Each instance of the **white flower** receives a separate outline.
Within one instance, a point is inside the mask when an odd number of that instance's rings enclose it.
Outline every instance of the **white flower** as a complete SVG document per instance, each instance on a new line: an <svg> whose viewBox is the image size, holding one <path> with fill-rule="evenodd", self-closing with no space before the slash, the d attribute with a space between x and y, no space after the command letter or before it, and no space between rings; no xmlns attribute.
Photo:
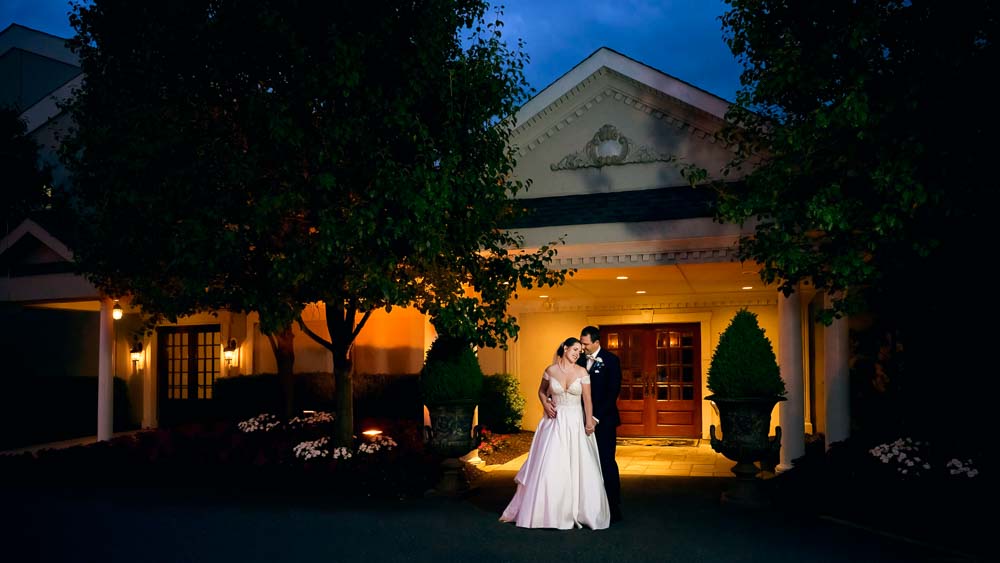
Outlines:
<svg viewBox="0 0 1000 563"><path fill-rule="evenodd" d="M393 448L397 446L397 444L391 437L379 435L366 443L362 443L358 448L359 453L373 454L381 449L391 450Z"/></svg>
<svg viewBox="0 0 1000 563"><path fill-rule="evenodd" d="M870 454L884 464L894 464L897 471L901 474L919 476L931 471L935 465L931 461L924 450L930 448L930 444L925 441L917 441L910 438L901 438L889 443L881 444L869 450ZM971 459L962 460L953 458L944 464L945 475L973 477L979 473L974 467Z"/></svg>
<svg viewBox="0 0 1000 563"><path fill-rule="evenodd" d="M318 457L326 457L330 453L323 448L329 441L328 437L322 437L316 440L302 442L292 448L296 457L305 460L309 460Z"/></svg>
<svg viewBox="0 0 1000 563"><path fill-rule="evenodd" d="M312 426L320 424L333 422L334 418L333 414L327 412L319 411L318 412L314 412L303 418L297 416L288 421L288 426L291 428L296 428L306 426Z"/></svg>
<svg viewBox="0 0 1000 563"><path fill-rule="evenodd" d="M238 423L238 426L241 431L245 433L250 433L260 431L269 431L280 424L280 423L276 416L266 413Z"/></svg>

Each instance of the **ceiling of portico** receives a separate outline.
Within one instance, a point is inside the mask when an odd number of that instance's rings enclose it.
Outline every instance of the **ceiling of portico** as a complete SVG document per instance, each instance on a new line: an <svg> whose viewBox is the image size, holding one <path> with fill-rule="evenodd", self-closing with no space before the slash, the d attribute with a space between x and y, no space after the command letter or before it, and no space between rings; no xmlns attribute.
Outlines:
<svg viewBox="0 0 1000 563"><path fill-rule="evenodd" d="M647 302L653 306L662 301L698 299L708 296L728 295L735 298L776 297L776 288L763 286L755 269L738 262L712 263L625 267L580 268L561 286L518 290L518 303L531 307L544 303L582 304L592 302ZM30 304L33 307L96 312L101 308L98 300L82 300ZM618 279L621 275L628 279Z"/></svg>
<svg viewBox="0 0 1000 563"><path fill-rule="evenodd" d="M36 308L41 308L63 310L69 310L93 312L100 312L100 300L94 300L72 301L61 301L25 304L25 306Z"/></svg>
<svg viewBox="0 0 1000 563"><path fill-rule="evenodd" d="M526 305L536 302L582 303L592 301L672 300L717 295L774 297L777 289L763 286L756 269L739 262L708 263L626 267L607 267L580 269L561 286L518 290L518 301Z"/></svg>

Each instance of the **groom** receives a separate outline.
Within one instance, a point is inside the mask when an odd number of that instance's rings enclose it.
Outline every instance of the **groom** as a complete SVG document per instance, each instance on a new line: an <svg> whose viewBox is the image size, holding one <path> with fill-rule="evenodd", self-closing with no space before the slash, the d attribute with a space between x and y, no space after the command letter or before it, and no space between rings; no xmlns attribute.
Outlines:
<svg viewBox="0 0 1000 563"><path fill-rule="evenodd" d="M586 356L580 355L579 365L585 367L590 375L594 417L599 420L595 432L604 483L610 507L611 522L616 522L622 519L620 495L620 482L619 469L615 459L617 427L620 423L617 401L621 386L622 379L619 358L608 350L602 348L599 329L593 326L587 326L581 330L580 340L586 352Z"/></svg>

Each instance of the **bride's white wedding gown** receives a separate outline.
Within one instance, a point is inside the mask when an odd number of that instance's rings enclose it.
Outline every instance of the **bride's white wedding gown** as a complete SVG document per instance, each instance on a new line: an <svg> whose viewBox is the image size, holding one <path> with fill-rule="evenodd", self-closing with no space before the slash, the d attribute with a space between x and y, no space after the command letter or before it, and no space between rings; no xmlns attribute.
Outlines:
<svg viewBox="0 0 1000 563"><path fill-rule="evenodd" d="M506 522L515 522L518 527L567 529L585 526L592 529L608 528L610 521L610 510L604 486L595 436L586 434L581 396L583 383L589 384L589 376L576 379L565 389L546 373L543 377L550 381L550 390L557 412L556 418L543 417L537 428L526 460L515 478L517 491L499 520Z"/></svg>

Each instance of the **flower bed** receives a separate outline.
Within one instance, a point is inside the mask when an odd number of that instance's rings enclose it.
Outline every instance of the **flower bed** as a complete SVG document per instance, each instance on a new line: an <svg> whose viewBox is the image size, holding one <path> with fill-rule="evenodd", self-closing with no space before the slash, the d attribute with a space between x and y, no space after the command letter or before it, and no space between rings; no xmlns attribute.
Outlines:
<svg viewBox="0 0 1000 563"><path fill-rule="evenodd" d="M383 421L384 434L373 438L358 436L348 446L334 447L332 443L333 416L320 412L311 416L282 421L267 413L243 421L149 430L95 444L0 457L0 469L20 483L41 485L192 487L247 492L267 492L395 497L422 494L434 482L439 460L424 451L419 422Z"/></svg>
<svg viewBox="0 0 1000 563"><path fill-rule="evenodd" d="M971 550L989 535L984 526L989 521L976 515L996 490L995 475L986 467L980 468L973 458L957 455L945 446L935 448L927 441L902 438L871 446L863 445L850 440L833 444L824 453L822 440L807 446L807 455L794 461L794 468L769 481L780 504L797 511L804 511L928 543L948 546L959 551Z"/></svg>

